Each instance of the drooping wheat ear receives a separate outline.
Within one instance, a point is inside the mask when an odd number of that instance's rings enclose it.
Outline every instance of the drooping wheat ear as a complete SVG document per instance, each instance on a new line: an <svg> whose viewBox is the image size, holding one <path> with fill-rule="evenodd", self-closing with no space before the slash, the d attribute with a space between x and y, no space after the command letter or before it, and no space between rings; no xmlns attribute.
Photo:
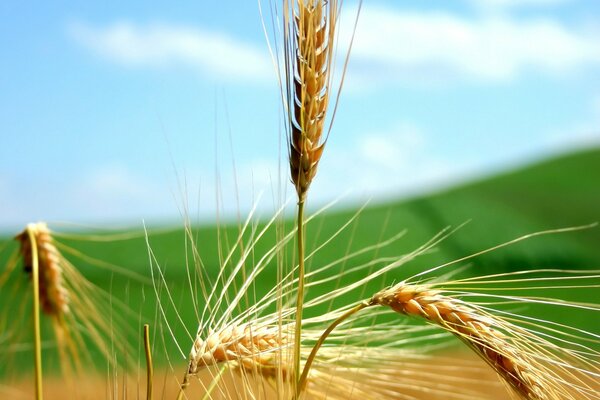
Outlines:
<svg viewBox="0 0 600 400"><path fill-rule="evenodd" d="M422 318L441 327L457 336L479 354L522 398L530 400L538 400L549 399L544 390L543 377L533 365L535 361L526 354L518 349L496 326L495 321L464 301L447 296L426 286L414 285L403 282L393 287L377 293L371 300L372 304L387 306L399 313Z"/></svg>
<svg viewBox="0 0 600 400"><path fill-rule="evenodd" d="M55 316L67 313L69 310L69 294L63 283L62 269L60 263L60 256L58 251L53 242L53 238L45 222L29 223L24 231L14 238L20 242L20 251L23 258L24 268L26 273L31 274L33 261L32 250L32 244L28 232L31 232L35 238L38 253L39 273L39 293L40 301L44 313Z"/></svg>
<svg viewBox="0 0 600 400"><path fill-rule="evenodd" d="M236 368L250 372L256 373L266 378L273 378L277 377L279 366L286 365L278 360L282 355L282 351L287 348L287 336L281 332L279 327L259 327L249 324L229 327L211 334L205 339L197 337L191 350L188 374L193 375L203 368L225 362L234 362ZM290 374L286 367L281 367L281 373L284 378Z"/></svg>
<svg viewBox="0 0 600 400"><path fill-rule="evenodd" d="M291 174L299 199L303 200L314 177L325 145L323 137L327 107L329 101L334 38L338 11L337 0L297 0L297 7L292 7L290 20L285 29L286 45L286 64L287 94L290 128L289 147L290 151L289 155Z"/></svg>

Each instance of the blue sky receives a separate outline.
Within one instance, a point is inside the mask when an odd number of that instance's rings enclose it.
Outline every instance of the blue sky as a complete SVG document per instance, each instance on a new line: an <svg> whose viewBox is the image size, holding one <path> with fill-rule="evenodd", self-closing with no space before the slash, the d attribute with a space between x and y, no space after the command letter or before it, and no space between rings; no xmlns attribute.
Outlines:
<svg viewBox="0 0 600 400"><path fill-rule="evenodd" d="M9 1L0 3L0 116L2 143L0 150L0 230L12 229L36 220L113 225L176 219L186 198L190 212L212 220L218 204L224 216L246 213L262 191L261 209L268 211L278 203L271 191L288 169L278 170L285 152L280 101L276 77L263 32L257 1L181 1L176 3L120 2L31 2ZM550 154L600 143L600 2L593 0L383 1L365 0L336 119L310 198L314 207L341 196L351 202L406 196L446 185ZM339 45L340 60L346 48L356 12L356 3L345 1ZM287 178L282 181L291 195Z"/></svg>

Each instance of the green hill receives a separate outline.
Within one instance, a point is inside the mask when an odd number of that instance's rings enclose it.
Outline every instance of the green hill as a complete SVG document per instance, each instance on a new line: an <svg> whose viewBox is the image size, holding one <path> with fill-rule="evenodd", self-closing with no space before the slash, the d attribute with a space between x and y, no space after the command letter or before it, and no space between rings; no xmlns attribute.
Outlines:
<svg viewBox="0 0 600 400"><path fill-rule="evenodd" d="M382 205L365 210L362 220L381 221L388 215L393 227L406 227L422 242L447 225L456 226L469 220L468 224L441 244L440 248L446 259L457 258L535 231L584 225L600 222L600 148L566 155L540 162L486 179L430 195L396 203ZM478 263L481 267L494 272L537 267L578 268L600 268L600 228L596 227L582 232L556 235L535 239L482 257Z"/></svg>
<svg viewBox="0 0 600 400"><path fill-rule="evenodd" d="M338 266L338 270L370 261L377 257L396 257L414 250L447 226L456 227L470 221L436 246L436 251L419 258L363 289L367 295L382 287L407 278L415 273L468 255L536 231L590 224L600 221L600 148L570 154L540 162L492 177L429 195L396 202L368 206L356 217L356 221L336 236L336 232L356 214L356 210L340 210L328 212L312 221L307 230L308 251L334 237L307 266L311 269L341 258L346 254L377 243L405 230L406 235L384 248L367 252ZM462 274L472 276L528 269L552 268L569 269L600 269L600 227L580 231L536 237L457 264L456 267L471 266ZM183 229L175 229L167 232L151 234L150 241L157 261L166 271L166 278L173 294L173 302L181 314L181 319L192 332L198 323L190 303L191 296L185 269L186 255ZM60 241L91 257L115 264L148 276L149 272L148 254L144 238L140 235L136 239L104 242L64 239ZM118 275L109 274L79 259L76 265L91 281L121 299L125 299L131 308L145 320L152 320L157 311L152 288ZM238 226L221 227L219 237L215 226L200 227L196 233L198 248L208 275L215 277L219 268L219 255L236 241ZM275 244L276 230L270 229L256 245L252 259L257 260ZM258 282L255 294L259 296L275 284L277 278L274 264ZM583 329L600 331L600 322L585 315L570 317L571 322ZM598 302L598 289L577 290L578 300ZM326 292L344 282L334 281L309 290L309 296ZM169 314L175 336L185 338L184 329L173 314ZM0 256L3 262L16 245L9 243ZM1 290L0 303L5 309L8 290ZM358 273L344 276L345 282L361 277ZM360 301L355 295L339 300L345 302ZM293 245L287 252L288 258L293 252ZM539 311L542 318L550 311ZM557 315L571 311L552 311ZM444 273L457 268L451 267L439 273Z"/></svg>

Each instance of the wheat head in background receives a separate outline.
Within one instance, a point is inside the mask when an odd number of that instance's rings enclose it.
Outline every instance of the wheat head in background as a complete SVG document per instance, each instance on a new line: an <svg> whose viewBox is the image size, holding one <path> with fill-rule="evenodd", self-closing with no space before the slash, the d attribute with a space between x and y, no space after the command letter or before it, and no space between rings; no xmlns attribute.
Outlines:
<svg viewBox="0 0 600 400"><path fill-rule="evenodd" d="M57 236L87 240L77 235L64 235L51 231L45 222L29 223L24 231L16 236L19 246L10 256L0 279L0 288L7 303L0 305L0 329L7 341L1 354L4 374L10 375L14 370L11 366L20 352L31 348L31 341L28 337L32 315L26 307L32 297L33 242L37 253L38 277L38 294L41 307L41 329L44 346L42 355L48 355L48 350L56 349L63 376L71 383L99 367L111 369L128 365L126 359L131 353L131 326L125 320L133 315L123 303L87 280L77 268L65 257L64 252L87 263L105 269L105 274L122 273L130 278L143 279L133 273L101 261L95 260L57 240ZM116 352L112 347L115 338L120 339L119 348ZM53 335L46 328L49 322ZM20 259L23 269L17 269ZM53 366L53 362L43 362L48 366ZM26 284L25 275L30 282Z"/></svg>
<svg viewBox="0 0 600 400"><path fill-rule="evenodd" d="M58 319L61 319L63 315L69 311L69 297L67 289L63 285L62 269L60 263L60 254L54 244L54 242L46 223L42 222L29 224L25 230L14 238L20 242L20 251L23 261L25 272L31 276L33 259L32 252L32 244L29 238L28 231L35 235L39 259L39 292L41 305L45 313Z"/></svg>

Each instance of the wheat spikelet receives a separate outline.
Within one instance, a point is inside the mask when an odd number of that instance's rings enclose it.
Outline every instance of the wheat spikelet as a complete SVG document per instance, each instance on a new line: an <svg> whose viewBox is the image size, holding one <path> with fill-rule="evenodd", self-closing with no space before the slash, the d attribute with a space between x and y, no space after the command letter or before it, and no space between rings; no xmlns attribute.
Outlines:
<svg viewBox="0 0 600 400"><path fill-rule="evenodd" d="M69 312L69 295L67 290L63 284L63 272L60 263L60 255L55 245L51 234L46 223L42 222L28 224L24 231L14 238L20 242L20 252L23 258L24 267L26 272L31 275L32 269L32 244L29 237L28 232L33 233L36 241L37 249L39 256L39 291L40 301L43 310L46 314L55 316Z"/></svg>
<svg viewBox="0 0 600 400"><path fill-rule="evenodd" d="M288 107L290 127L289 147L290 151L289 158L291 174L299 199L304 199L316 172L324 147L323 134L330 89L333 42L337 19L337 0L326 1L322 0L298 0L296 8L292 10L293 16L286 27L286 70Z"/></svg>
<svg viewBox="0 0 600 400"><path fill-rule="evenodd" d="M535 361L515 347L508 341L503 333L495 328L494 320L482 314L477 309L472 307L466 302L443 295L439 292L426 286L414 285L403 282L389 289L384 290L376 294L371 300L372 304L387 306L402 314L423 318L453 333L469 345L524 399L535 400L548 399L542 377L534 366Z"/></svg>

